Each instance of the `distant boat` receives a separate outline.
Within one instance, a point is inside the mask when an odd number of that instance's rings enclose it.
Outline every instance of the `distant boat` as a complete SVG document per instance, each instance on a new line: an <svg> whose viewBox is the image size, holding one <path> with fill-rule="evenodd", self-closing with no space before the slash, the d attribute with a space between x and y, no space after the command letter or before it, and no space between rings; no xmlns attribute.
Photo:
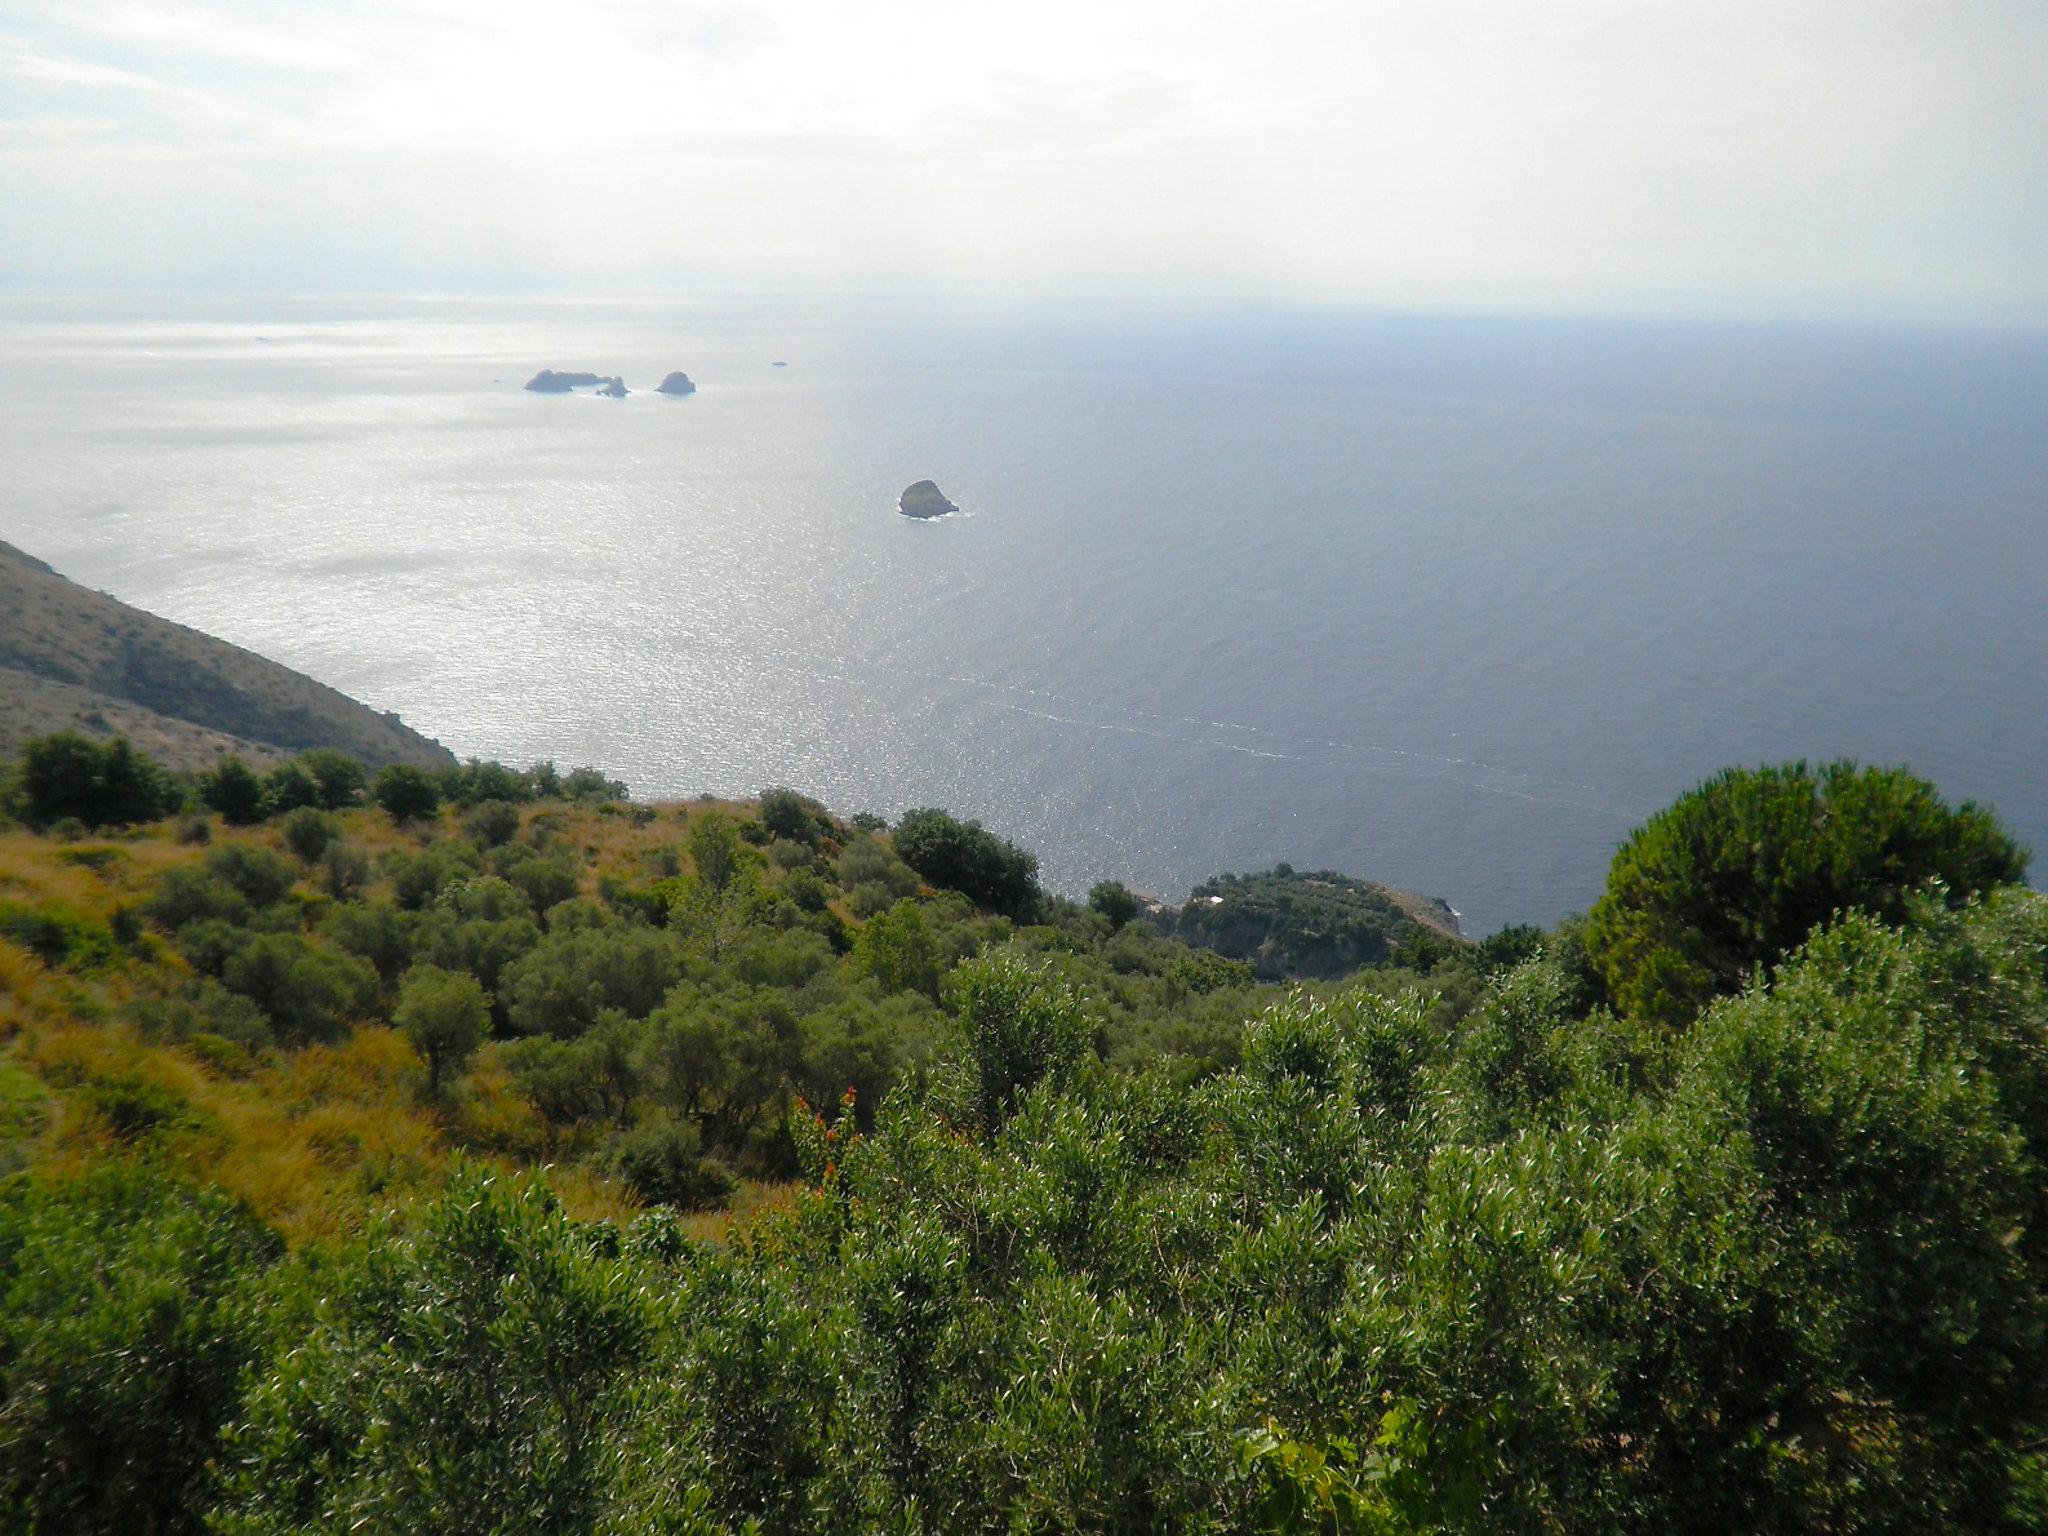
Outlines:
<svg viewBox="0 0 2048 1536"><path fill-rule="evenodd" d="M782 360L776 360L770 365L779 368L783 368L788 366L787 362Z"/></svg>

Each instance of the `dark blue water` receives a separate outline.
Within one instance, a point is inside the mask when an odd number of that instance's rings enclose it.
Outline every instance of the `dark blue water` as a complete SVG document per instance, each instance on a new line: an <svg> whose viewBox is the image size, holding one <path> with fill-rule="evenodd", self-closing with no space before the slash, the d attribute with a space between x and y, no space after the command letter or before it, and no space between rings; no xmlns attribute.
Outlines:
<svg viewBox="0 0 2048 1536"><path fill-rule="evenodd" d="M1906 763L2048 845L2048 342L2038 337L1600 323L751 301L662 305L255 305L233 315L15 306L0 329L1 535L92 585L302 667L471 753L605 763L649 795L798 784L844 810L938 803L981 816L1038 851L1062 888L1113 874L1171 896L1218 869L1323 864L1446 897L1475 932L1583 907L1628 828L1720 765L1804 756ZM517 386L541 365L621 373L642 392L624 402L534 397ZM896 492L929 475L964 513L923 526L893 514ZM702 393L682 402L644 394L670 368L688 369Z"/></svg>

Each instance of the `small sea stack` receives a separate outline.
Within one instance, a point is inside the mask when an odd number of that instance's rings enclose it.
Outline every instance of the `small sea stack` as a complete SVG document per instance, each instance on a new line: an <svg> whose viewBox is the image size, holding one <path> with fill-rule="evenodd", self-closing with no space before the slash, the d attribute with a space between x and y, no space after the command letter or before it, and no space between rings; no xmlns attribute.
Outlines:
<svg viewBox="0 0 2048 1536"><path fill-rule="evenodd" d="M622 377L612 376L595 392L601 396L621 399L627 397L630 392L624 384Z"/></svg>
<svg viewBox="0 0 2048 1536"><path fill-rule="evenodd" d="M910 485L900 494L898 510L902 515L922 520L934 519L956 513L959 509L939 488L933 480L925 479Z"/></svg>
<svg viewBox="0 0 2048 1536"><path fill-rule="evenodd" d="M656 393L672 396L686 396L696 392L696 386L686 373L681 371L674 371L667 374L658 387Z"/></svg>

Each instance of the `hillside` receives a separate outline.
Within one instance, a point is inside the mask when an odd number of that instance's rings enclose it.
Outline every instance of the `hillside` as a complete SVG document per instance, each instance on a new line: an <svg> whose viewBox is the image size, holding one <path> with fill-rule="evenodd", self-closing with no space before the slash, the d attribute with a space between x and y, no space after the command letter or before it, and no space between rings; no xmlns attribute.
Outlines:
<svg viewBox="0 0 2048 1536"><path fill-rule="evenodd" d="M2027 855L1990 816L1898 771L1800 764L1720 775L1638 830L1587 918L1464 944L1381 888L1286 868L1214 882L1197 908L1270 918L1262 945L1293 964L1340 940L1384 947L1393 963L1286 989L1129 918L1129 899L1077 904L1042 891L1030 853L939 809L843 818L785 788L748 802L628 803L602 772L475 763L439 774L311 781L325 808L270 792L246 825L185 808L158 821L27 816L0 851L0 1530L68 1533L609 1532L612 1536L1167 1530L1198 1536L1554 1536L1559 1531L2041 1531L2047 1502L2048 898L2022 888ZM1705 939L1741 961L1696 1008L1671 989Z"/></svg>
<svg viewBox="0 0 2048 1536"><path fill-rule="evenodd" d="M203 768L230 751L265 764L310 747L336 747L375 768L395 762L436 769L454 765L452 753L398 721L278 663L78 585L11 545L0 543L0 754L12 754L30 737L66 729L103 740L121 734L173 768Z"/></svg>
<svg viewBox="0 0 2048 1536"><path fill-rule="evenodd" d="M0 1168L73 1163L134 1146L227 1190L295 1241L346 1234L376 1209L435 1188L457 1156L511 1170L552 1164L557 1189L580 1216L623 1216L652 1200L706 1206L709 1230L794 1176L784 1128L793 1094L829 1104L853 1086L865 1116L949 1036L939 985L948 969L994 944L1059 964L1115 1060L1172 1060L1192 1075L1234 1060L1241 1019L1280 998L1240 966L1050 897L1020 922L920 877L887 832L862 830L783 790L756 801L634 805L540 794L528 777L499 770L489 788L468 781L438 810L400 824L368 804L274 816L244 829L195 815L70 843L22 829L0 831ZM473 978L490 1016L481 1039L430 1089L417 1031L406 1031L405 977L416 965Z"/></svg>
<svg viewBox="0 0 2048 1536"><path fill-rule="evenodd" d="M1252 964L1261 979L1333 978L1366 966L1397 960L1405 949L1461 939L1456 914L1442 901L1328 871L1299 872L1282 863L1262 873L1218 876L1197 886L1181 909L1163 909L1156 918L1164 930L1188 942Z"/></svg>

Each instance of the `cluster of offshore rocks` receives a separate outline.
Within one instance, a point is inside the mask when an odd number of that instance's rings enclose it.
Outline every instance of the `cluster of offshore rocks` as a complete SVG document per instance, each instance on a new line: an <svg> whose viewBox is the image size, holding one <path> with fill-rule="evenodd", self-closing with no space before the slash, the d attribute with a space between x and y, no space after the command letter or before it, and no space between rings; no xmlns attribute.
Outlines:
<svg viewBox="0 0 2048 1536"><path fill-rule="evenodd" d="M630 392L621 377L584 372L543 369L524 385L525 390L541 393L564 394L587 390L611 398L625 398ZM903 516L918 520L933 520L957 513L959 509L930 478L908 485L899 496L898 509ZM655 393L671 396L685 396L697 392L694 382L682 370L669 373L656 388ZM778 359L772 366L785 367L786 363Z"/></svg>
<svg viewBox="0 0 2048 1536"><path fill-rule="evenodd" d="M599 395L611 398L625 398L630 392L620 376L607 376L584 372L572 372L543 369L523 386L528 391L544 393L568 393L589 388ZM668 374L654 392L672 396L681 396L695 393L696 387L685 372L677 371Z"/></svg>

